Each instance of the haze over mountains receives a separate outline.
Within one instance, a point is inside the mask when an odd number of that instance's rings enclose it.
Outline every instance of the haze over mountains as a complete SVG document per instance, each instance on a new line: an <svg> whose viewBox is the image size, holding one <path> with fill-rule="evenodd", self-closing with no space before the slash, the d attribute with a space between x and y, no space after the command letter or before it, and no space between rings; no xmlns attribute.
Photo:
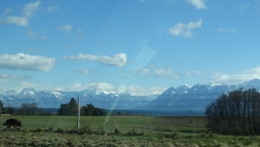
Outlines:
<svg viewBox="0 0 260 147"><path fill-rule="evenodd" d="M222 94L241 88L245 89L254 88L260 90L260 79L254 79L240 84L236 84L232 85L216 83L212 84L197 84L193 86L189 86L185 85L177 87L170 87L160 95L142 96L135 96L128 94L105 93L105 92L98 93L94 90L72 91L73 92L63 91L51 91L31 89L24 89L20 91L16 90L10 90L6 91L0 90L0 99L4 104L4 106L11 105L15 107L19 107L23 103L31 103L36 102L39 107L54 108L59 108L61 103L68 103L72 97L75 98L80 97L80 101L81 105L85 105L91 103L95 106L100 108L111 109L109 108L118 109L133 109L170 111L186 111L190 109L193 110L199 110L204 111L205 107L210 103L216 99Z"/></svg>

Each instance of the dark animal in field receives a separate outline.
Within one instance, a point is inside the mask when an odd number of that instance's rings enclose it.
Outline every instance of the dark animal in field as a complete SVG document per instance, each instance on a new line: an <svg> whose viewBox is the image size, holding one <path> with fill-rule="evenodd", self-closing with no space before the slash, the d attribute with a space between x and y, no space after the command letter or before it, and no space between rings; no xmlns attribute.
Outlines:
<svg viewBox="0 0 260 147"><path fill-rule="evenodd" d="M8 121L7 119L5 123L2 124L5 125L9 128L12 126L15 128L18 126L19 127L23 127L21 126L22 122L20 120L16 119L8 119Z"/></svg>

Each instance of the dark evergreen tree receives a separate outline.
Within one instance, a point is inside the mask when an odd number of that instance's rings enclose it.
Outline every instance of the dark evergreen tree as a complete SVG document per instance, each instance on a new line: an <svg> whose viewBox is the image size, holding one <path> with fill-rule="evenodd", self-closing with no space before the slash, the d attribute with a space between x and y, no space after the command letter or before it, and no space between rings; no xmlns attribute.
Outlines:
<svg viewBox="0 0 260 147"><path fill-rule="evenodd" d="M69 111L70 109L69 114L70 115L77 115L78 111L78 104L74 98L73 97L69 103Z"/></svg>
<svg viewBox="0 0 260 147"><path fill-rule="evenodd" d="M0 106L3 110L3 104L0 100Z"/></svg>
<svg viewBox="0 0 260 147"><path fill-rule="evenodd" d="M66 104L61 104L59 109L58 111L58 115L77 115L78 107L78 105L75 99L73 98L70 99L72 100L68 103Z"/></svg>
<svg viewBox="0 0 260 147"><path fill-rule="evenodd" d="M81 107L81 115L94 116L103 116L107 115L107 111L106 113L105 109L97 108L95 108L93 104L89 103L91 104L88 104L84 106Z"/></svg>
<svg viewBox="0 0 260 147"><path fill-rule="evenodd" d="M3 104L0 100L0 116L2 114L4 109L3 108Z"/></svg>
<svg viewBox="0 0 260 147"><path fill-rule="evenodd" d="M98 108L94 108L94 112L93 115L96 116L103 116L107 115L107 113L105 109Z"/></svg>

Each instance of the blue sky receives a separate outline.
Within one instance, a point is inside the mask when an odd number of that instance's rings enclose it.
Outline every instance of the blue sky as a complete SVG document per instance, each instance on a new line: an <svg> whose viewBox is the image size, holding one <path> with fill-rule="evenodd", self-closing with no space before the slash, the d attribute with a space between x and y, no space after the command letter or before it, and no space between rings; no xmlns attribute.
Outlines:
<svg viewBox="0 0 260 147"><path fill-rule="evenodd" d="M239 0L220 0L216 1L210 0L112 0L90 0L62 1L50 0L40 1L18 0L14 1L2 0L0 4L0 89L5 90L29 88L52 90L65 90L72 91L77 90L94 89L111 93L128 93L136 95L142 95L159 94L170 87L184 85L205 84L218 82L228 84L240 83L255 78L260 78L260 39L260 0L249 0L245 1Z"/></svg>

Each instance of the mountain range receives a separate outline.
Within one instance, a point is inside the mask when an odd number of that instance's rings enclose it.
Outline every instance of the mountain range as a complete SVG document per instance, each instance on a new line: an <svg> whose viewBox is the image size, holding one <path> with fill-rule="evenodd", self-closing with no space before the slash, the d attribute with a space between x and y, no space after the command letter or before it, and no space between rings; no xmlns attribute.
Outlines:
<svg viewBox="0 0 260 147"><path fill-rule="evenodd" d="M115 109L133 109L131 108L146 106L151 100L155 99L158 95L144 96L136 96L128 94L124 94L120 93L120 94L101 92L101 93L94 90L71 91L53 91L30 89L26 88L21 90L9 90L5 91L0 89L0 101L6 106L11 105L14 107L20 107L24 103L37 103L38 107L51 108L59 108L61 104L69 103L71 98L75 98L77 102L80 97L80 106L92 103L96 107L107 109L109 109L112 107Z"/></svg>
<svg viewBox="0 0 260 147"><path fill-rule="evenodd" d="M142 109L154 109L164 111L184 111L191 110L200 111L204 111L208 104L210 104L224 93L228 93L232 91L237 90L241 88L244 90L251 89L249 88L254 88L258 90L259 92L260 88L260 80L258 79L254 79L240 84L223 84L219 83L209 84L197 84L193 86L184 85L176 88L174 87L170 87L155 99L153 100L146 106Z"/></svg>
<svg viewBox="0 0 260 147"><path fill-rule="evenodd" d="M91 103L96 107L107 109L129 109L127 110L136 109L158 111L171 111L204 110L206 106L218 98L221 94L236 90L240 88L245 90L250 88L254 88L260 90L260 79L255 79L239 84L223 84L219 83L209 84L197 84L193 86L184 85L177 87L170 87L160 95L142 96L136 96L128 94L105 93L105 92L98 93L94 90L70 91L52 91L31 89L13 90L0 90L0 101L4 103L4 106L12 105L14 107L18 107L25 103L31 103L35 102L39 107L52 108L59 108L61 104L68 103L71 98L75 98L80 97L80 104L85 105Z"/></svg>

